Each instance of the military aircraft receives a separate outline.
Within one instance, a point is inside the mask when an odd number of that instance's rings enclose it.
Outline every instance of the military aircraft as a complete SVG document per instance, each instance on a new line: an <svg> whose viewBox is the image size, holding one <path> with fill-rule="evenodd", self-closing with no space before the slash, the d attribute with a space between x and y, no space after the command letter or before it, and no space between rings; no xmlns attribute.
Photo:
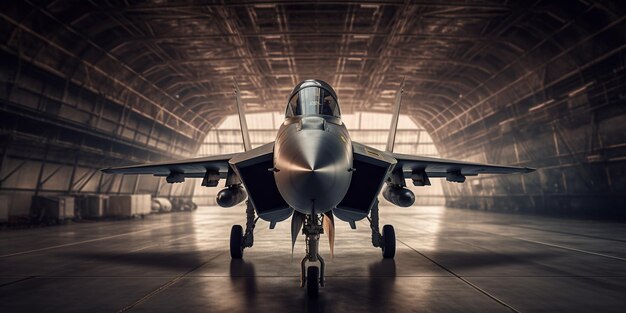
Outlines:
<svg viewBox="0 0 626 313"><path fill-rule="evenodd" d="M483 164L393 153L393 149L404 82L396 96L391 128L385 152L352 141L342 120L337 95L330 85L320 80L305 80L296 86L288 99L284 122L280 127L275 141L252 149L239 90L235 88L237 106L243 136L244 152L167 162L103 169L104 173L147 174L164 177L168 183L181 183L187 178L202 178L201 186L216 187L220 179L225 179L225 188L217 194L217 203L223 207L231 207L246 200L246 229L239 225L232 226L230 237L230 254L233 259L242 258L244 249L253 246L253 232L258 218L268 221L272 230L278 222L291 218L292 246L301 230L305 237L306 254L301 263L301 287L307 286L307 294L314 297L325 283L324 274L325 263L319 252L320 233L329 235L332 256L334 245L334 217L346 222L354 229L357 221L367 218L370 223L373 245L382 249L383 258L393 258L395 254L395 232L392 225L386 225L380 230L379 223L378 195L385 184L382 196L396 206L409 207L415 202L413 191L406 188L405 180L409 178L416 187L430 185L430 178L440 177L452 182L463 183L467 177L482 174L532 173L533 168ZM315 263L307 267L307 262Z"/></svg>

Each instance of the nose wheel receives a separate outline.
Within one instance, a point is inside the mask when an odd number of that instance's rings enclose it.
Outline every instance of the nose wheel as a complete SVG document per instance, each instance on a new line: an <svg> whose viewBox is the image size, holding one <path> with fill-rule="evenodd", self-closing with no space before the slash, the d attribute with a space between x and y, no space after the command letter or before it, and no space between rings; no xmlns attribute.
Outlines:
<svg viewBox="0 0 626 313"><path fill-rule="evenodd" d="M311 297L314 297L318 295L319 291L320 282L319 279L319 268L316 266L311 266L307 268L307 273L306 277L307 281L306 286L307 284L307 295Z"/></svg>

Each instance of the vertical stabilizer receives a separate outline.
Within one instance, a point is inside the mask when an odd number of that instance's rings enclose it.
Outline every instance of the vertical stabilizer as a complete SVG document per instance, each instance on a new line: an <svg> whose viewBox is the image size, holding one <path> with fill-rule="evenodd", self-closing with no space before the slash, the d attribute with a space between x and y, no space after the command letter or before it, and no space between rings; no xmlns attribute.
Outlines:
<svg viewBox="0 0 626 313"><path fill-rule="evenodd" d="M252 149L251 145L250 136L248 131L247 122L245 116L244 108L241 99L240 90L238 86L236 79L234 83L236 95L236 101L239 118L241 127L244 151L248 151Z"/></svg>
<svg viewBox="0 0 626 313"><path fill-rule="evenodd" d="M397 128L399 118L402 96L404 89L405 81L403 77L399 90L396 95L394 109L391 122L390 131L387 143L386 150L388 152L393 152Z"/></svg>

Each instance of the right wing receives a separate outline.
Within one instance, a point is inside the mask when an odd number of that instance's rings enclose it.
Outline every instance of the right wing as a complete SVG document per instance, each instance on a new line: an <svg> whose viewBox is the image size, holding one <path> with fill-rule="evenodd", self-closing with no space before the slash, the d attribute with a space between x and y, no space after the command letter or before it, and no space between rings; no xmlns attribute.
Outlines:
<svg viewBox="0 0 626 313"><path fill-rule="evenodd" d="M536 169L525 167L510 166L476 163L419 156L393 153L394 146L401 105L402 95L404 91L404 78L396 95L390 130L385 152L380 151L376 152L373 148L364 146L362 149L367 152L372 156L383 154L398 161L394 171L395 175L391 176L394 183L403 183L403 178L413 178L414 184L419 185L430 184L428 177L446 177L448 181L465 182L465 176L474 176L480 174L498 174L529 173ZM353 142L353 146L357 147L362 145Z"/></svg>
<svg viewBox="0 0 626 313"><path fill-rule="evenodd" d="M445 177L447 181L462 183L466 181L466 176L475 176L481 174L504 174L527 173L535 171L535 168L502 165L486 164L419 156L394 153L390 155L398 161L393 173L399 173L391 178L397 184L405 178L411 178L414 185L419 186L430 185L429 178L440 177Z"/></svg>
<svg viewBox="0 0 626 313"><path fill-rule="evenodd" d="M405 178L411 178L414 185L419 186L430 185L429 178L444 177L449 181L458 182L465 182L465 176L475 176L481 174L504 174L527 173L535 171L534 168L526 167L499 165L478 163L437 158L388 152L379 150L353 141L353 147L355 151L364 151L363 155L366 155L379 160L390 159L395 163L393 170L389 175L392 183L396 184L403 185ZM355 152L355 161L357 156Z"/></svg>
<svg viewBox="0 0 626 313"><path fill-rule="evenodd" d="M486 164L437 158L428 157L395 153L390 154L398 161L398 166L405 172L410 172L416 170L424 170L432 177L446 177L446 174L452 172L459 172L464 175L471 176L482 174L502 174L529 173L535 170L534 168L502 165Z"/></svg>

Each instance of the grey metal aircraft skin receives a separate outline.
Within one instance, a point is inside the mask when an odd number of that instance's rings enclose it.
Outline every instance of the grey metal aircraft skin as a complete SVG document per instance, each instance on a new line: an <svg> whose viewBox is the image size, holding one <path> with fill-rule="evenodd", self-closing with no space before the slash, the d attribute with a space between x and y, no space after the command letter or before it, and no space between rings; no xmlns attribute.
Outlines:
<svg viewBox="0 0 626 313"><path fill-rule="evenodd" d="M217 203L223 207L231 207L246 200L246 229L236 224L231 230L230 247L231 256L236 259L242 257L244 248L252 247L254 226L258 217L270 222L270 228L291 217L292 246L301 230L306 237L306 254L301 263L301 287L306 286L309 296L317 295L319 287L324 285L324 260L319 253L319 235L325 233L329 236L332 256L334 244L334 217L346 222L354 229L356 221L367 218L371 225L373 246L382 248L384 258L393 258L395 254L395 231L391 225L385 225L381 231L378 224L378 194L382 192L383 197L395 205L407 207L414 203L415 196L406 186L405 180L410 179L416 187L430 185L430 178L441 177L452 182L464 182L467 175L527 173L535 169L523 167L483 164L392 153L400 107L402 87L397 95L386 151L378 150L352 141L342 120L336 93L331 86L321 80L306 80L297 85L289 97L284 123L280 127L275 141L252 149L238 89L236 94L245 152L185 160L103 169L104 173L149 174L166 177L167 183L179 183L188 178L202 178L202 186L215 187L220 179L226 179L225 188L217 194ZM307 266L307 262L320 265Z"/></svg>

